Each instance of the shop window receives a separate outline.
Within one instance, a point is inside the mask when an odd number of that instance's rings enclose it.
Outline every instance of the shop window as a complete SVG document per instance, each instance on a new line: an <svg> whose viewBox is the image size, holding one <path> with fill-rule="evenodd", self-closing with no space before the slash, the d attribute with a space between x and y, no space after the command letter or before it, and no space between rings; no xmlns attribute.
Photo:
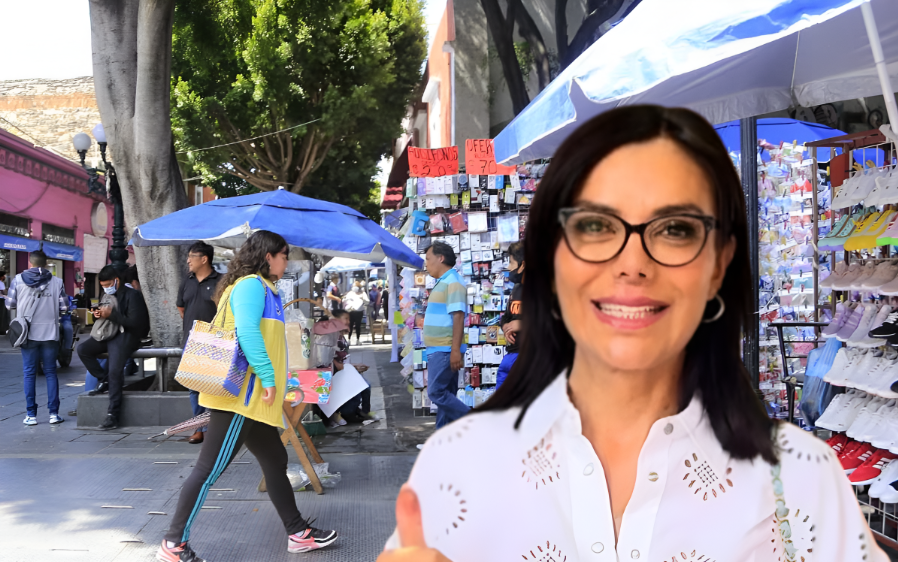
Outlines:
<svg viewBox="0 0 898 562"><path fill-rule="evenodd" d="M44 223L42 227L42 239L45 241L66 244L74 246L75 244L75 235L74 230Z"/></svg>
<svg viewBox="0 0 898 562"><path fill-rule="evenodd" d="M26 237L30 236L30 222L28 219L4 213L0 213L0 233L10 234L17 236Z"/></svg>

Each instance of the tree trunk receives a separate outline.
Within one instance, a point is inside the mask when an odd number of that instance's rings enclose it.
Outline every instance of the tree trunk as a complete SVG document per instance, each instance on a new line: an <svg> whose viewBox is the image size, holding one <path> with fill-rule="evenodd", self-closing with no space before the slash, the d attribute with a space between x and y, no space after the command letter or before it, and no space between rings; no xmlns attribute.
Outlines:
<svg viewBox="0 0 898 562"><path fill-rule="evenodd" d="M556 45L558 60L562 61L566 59L568 44L567 23L566 14L567 0L556 0L555 7L555 19Z"/></svg>
<svg viewBox="0 0 898 562"><path fill-rule="evenodd" d="M564 69L605 33L608 29L601 29L604 23L616 21L623 17L627 12L638 4L640 0L590 0L587 4L587 15L566 49L565 57L560 55L561 69Z"/></svg>
<svg viewBox="0 0 898 562"><path fill-rule="evenodd" d="M172 25L175 0L90 0L90 9L95 87L98 105L110 147L115 156L114 164L121 187L126 229L129 233L138 225L186 207L187 199L173 145L170 116L170 82ZM149 247L135 249L143 292L149 309L153 342L158 346L181 346L181 320L175 306L176 296L183 274L183 261L178 247Z"/></svg>
<svg viewBox="0 0 898 562"><path fill-rule="evenodd" d="M518 7L516 18L521 36L528 42L533 56L538 78L539 90L542 91L552 81L551 68L548 51L544 40L535 22L523 4Z"/></svg>
<svg viewBox="0 0 898 562"><path fill-rule="evenodd" d="M516 18L516 11L520 6L521 0L508 0L508 15L503 15L498 0L481 0L481 4L484 10L491 35L495 45L512 101L513 109L516 116L529 104L530 99L523 79L523 75L515 52L513 32Z"/></svg>

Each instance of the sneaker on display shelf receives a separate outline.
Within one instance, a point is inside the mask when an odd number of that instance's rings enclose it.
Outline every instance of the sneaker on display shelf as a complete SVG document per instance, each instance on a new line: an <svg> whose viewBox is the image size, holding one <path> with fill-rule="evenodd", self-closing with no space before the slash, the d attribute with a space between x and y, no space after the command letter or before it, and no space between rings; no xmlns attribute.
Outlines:
<svg viewBox="0 0 898 562"><path fill-rule="evenodd" d="M872 305L858 304L854 309L851 315L839 330L835 337L840 341L844 342L852 335L859 325L864 316L865 310L870 308Z"/></svg>
<svg viewBox="0 0 898 562"><path fill-rule="evenodd" d="M898 263L891 261L880 263L872 277L862 283L862 290L869 291L874 291L898 278ZM892 215L893 217L898 215Z"/></svg>
<svg viewBox="0 0 898 562"><path fill-rule="evenodd" d="M836 309L836 315L827 327L822 330L821 337L826 338L835 337L838 332L853 312L853 306L840 303L838 303Z"/></svg>
<svg viewBox="0 0 898 562"><path fill-rule="evenodd" d="M890 400L869 413L867 417L867 421L855 431L855 438L860 441L871 443L878 431L889 415L894 409L896 402L895 400Z"/></svg>
<svg viewBox="0 0 898 562"><path fill-rule="evenodd" d="M892 461L883 468L881 474L871 486L868 493L871 498L879 499L881 495L891 489L889 486L890 483L898 479L898 462Z"/></svg>
<svg viewBox="0 0 898 562"><path fill-rule="evenodd" d="M878 449L873 449L873 453L865 462L852 472L849 478L852 484L858 486L871 484L879 478L885 468L898 456L891 453L886 450Z"/></svg>
<svg viewBox="0 0 898 562"><path fill-rule="evenodd" d="M898 435L898 409L893 408L890 412L888 412L877 429L877 431L870 441L873 446L882 449L890 450L895 446Z"/></svg>
<svg viewBox="0 0 898 562"><path fill-rule="evenodd" d="M841 291L848 290L853 280L863 273L863 266L859 263L851 263L846 272L831 284L832 289Z"/></svg>
<svg viewBox="0 0 898 562"><path fill-rule="evenodd" d="M848 265L843 262L838 262L835 267L832 273L817 284L819 288L832 288L832 284L843 276L848 269ZM840 302L839 306L841 306Z"/></svg>
<svg viewBox="0 0 898 562"><path fill-rule="evenodd" d="M875 382L882 373L890 369L894 364L896 358L898 358L898 352L893 348L886 348L882 355L874 360L869 368L864 370L860 369L848 372L847 380L845 382L846 385L870 393L875 386Z"/></svg>
<svg viewBox="0 0 898 562"><path fill-rule="evenodd" d="M875 305L869 305L865 307L864 313L859 321L858 326L850 336L845 339L846 344L855 345L868 336L868 333L872 327L879 313L879 309L877 309Z"/></svg>
<svg viewBox="0 0 898 562"><path fill-rule="evenodd" d="M859 437L863 432L868 424L873 413L887 401L883 398L876 396L859 408L857 414L845 430L846 434L850 438L860 440Z"/></svg>
<svg viewBox="0 0 898 562"><path fill-rule="evenodd" d="M891 305L883 305L870 325L871 329L853 344L859 347L869 348L878 347L886 343L885 337L878 337L870 335L875 331L882 327L893 314ZM898 318L898 313L895 317Z"/></svg>
<svg viewBox="0 0 898 562"><path fill-rule="evenodd" d="M894 481L883 487L879 498L882 503L887 504L893 504L898 503L898 481Z"/></svg>
<svg viewBox="0 0 898 562"><path fill-rule="evenodd" d="M875 450L869 443L861 443L860 446L855 449L851 452L844 455L840 458L841 463L845 473L850 475L868 459L872 456Z"/></svg>
<svg viewBox="0 0 898 562"><path fill-rule="evenodd" d="M868 335L872 338L889 338L887 337L898 335L898 310L889 313L889 314L881 325L871 330Z"/></svg>
<svg viewBox="0 0 898 562"><path fill-rule="evenodd" d="M877 270L877 264L869 260L864 266L860 274L853 278L850 284L847 288L852 291L862 291L862 284L873 277Z"/></svg>

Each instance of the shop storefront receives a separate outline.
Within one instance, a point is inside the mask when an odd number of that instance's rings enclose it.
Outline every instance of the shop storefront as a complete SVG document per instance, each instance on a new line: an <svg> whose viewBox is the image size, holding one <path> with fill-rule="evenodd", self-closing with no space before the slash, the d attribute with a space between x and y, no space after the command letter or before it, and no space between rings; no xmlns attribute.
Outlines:
<svg viewBox="0 0 898 562"><path fill-rule="evenodd" d="M102 247L108 248L111 238L111 209L100 196L88 193L87 174L79 165L29 143L0 129L0 240L0 269L14 275L28 268L28 253L40 248L49 256L49 267L54 274L62 279L67 293L74 296L84 289L85 259L85 236L103 240ZM105 251L98 257L95 250L92 265L96 270L99 260L104 266L108 261Z"/></svg>

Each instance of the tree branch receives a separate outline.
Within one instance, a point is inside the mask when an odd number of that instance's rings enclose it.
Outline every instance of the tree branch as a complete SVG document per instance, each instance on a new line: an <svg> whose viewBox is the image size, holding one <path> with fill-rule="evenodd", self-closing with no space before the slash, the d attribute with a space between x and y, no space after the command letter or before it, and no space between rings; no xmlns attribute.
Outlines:
<svg viewBox="0 0 898 562"><path fill-rule="evenodd" d="M508 33L508 27L513 31L514 19L507 23L497 0L480 0L486 16L489 29L496 47L505 80L509 90L515 115L519 114L529 103L529 98L514 48L512 34ZM509 0L509 14L513 16L513 9L519 0Z"/></svg>
<svg viewBox="0 0 898 562"><path fill-rule="evenodd" d="M633 3L627 0L592 0L589 7L593 9L583 21L569 45L567 51L566 56L562 61L562 68L566 68L571 63L601 36L599 29L601 25L615 17L624 5Z"/></svg>
<svg viewBox="0 0 898 562"><path fill-rule="evenodd" d="M541 92L551 81L551 70L548 52L543 38L535 22L524 5L518 8L516 19L521 36L528 42L536 66L539 89Z"/></svg>
<svg viewBox="0 0 898 562"><path fill-rule="evenodd" d="M566 14L567 0L556 0L555 5L555 21L556 43L557 54L560 61L566 59L568 45L567 22Z"/></svg>

